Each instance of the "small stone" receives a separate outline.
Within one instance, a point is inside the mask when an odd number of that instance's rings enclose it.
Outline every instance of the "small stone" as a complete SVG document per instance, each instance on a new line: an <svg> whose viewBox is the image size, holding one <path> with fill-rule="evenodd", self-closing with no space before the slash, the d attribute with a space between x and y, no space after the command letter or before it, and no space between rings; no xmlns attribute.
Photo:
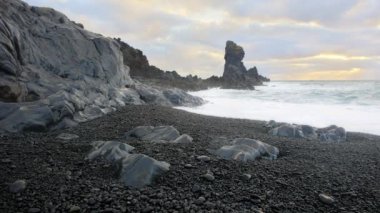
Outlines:
<svg viewBox="0 0 380 213"><path fill-rule="evenodd" d="M81 211L81 208L78 206L74 206L76 205L72 206L71 205L69 212L72 213L76 213Z"/></svg>
<svg viewBox="0 0 380 213"><path fill-rule="evenodd" d="M13 161L11 159L7 158L6 159L2 159L1 162L4 163L10 163Z"/></svg>
<svg viewBox="0 0 380 213"><path fill-rule="evenodd" d="M155 209L153 207L149 206L142 210L143 213L148 213L153 211Z"/></svg>
<svg viewBox="0 0 380 213"><path fill-rule="evenodd" d="M190 164L185 164L184 168L185 167L186 168L190 168L194 167Z"/></svg>
<svg viewBox="0 0 380 213"><path fill-rule="evenodd" d="M201 191L201 187L200 186L196 184L196 186L195 184L192 188L192 192L197 192Z"/></svg>
<svg viewBox="0 0 380 213"><path fill-rule="evenodd" d="M251 174L244 173L242 176L243 179L246 180L250 180L252 176Z"/></svg>
<svg viewBox="0 0 380 213"><path fill-rule="evenodd" d="M28 211L28 213L38 213L42 211L38 208L29 208Z"/></svg>
<svg viewBox="0 0 380 213"><path fill-rule="evenodd" d="M14 193L18 193L24 191L26 187L26 181L24 180L18 180L13 183L9 185L9 188L10 192Z"/></svg>
<svg viewBox="0 0 380 213"><path fill-rule="evenodd" d="M214 181L215 179L214 175L209 171L208 171L205 175L201 176L209 181Z"/></svg>
<svg viewBox="0 0 380 213"><path fill-rule="evenodd" d="M196 204L201 204L205 202L206 201L205 197L202 196L200 197L196 200Z"/></svg>
<svg viewBox="0 0 380 213"><path fill-rule="evenodd" d="M66 133L62 133L58 135L57 138L63 140L70 140L74 139L79 138L79 136L74 134Z"/></svg>
<svg viewBox="0 0 380 213"><path fill-rule="evenodd" d="M90 205L95 205L96 204L96 200L94 198L90 198L87 203Z"/></svg>
<svg viewBox="0 0 380 213"><path fill-rule="evenodd" d="M197 159L201 161L208 162L212 159L210 157L205 155L200 155L202 156L198 156Z"/></svg>
<svg viewBox="0 0 380 213"><path fill-rule="evenodd" d="M319 194L319 198L321 202L322 200L322 202L327 204L331 204L335 202L334 198L325 194L321 193L323 194Z"/></svg>

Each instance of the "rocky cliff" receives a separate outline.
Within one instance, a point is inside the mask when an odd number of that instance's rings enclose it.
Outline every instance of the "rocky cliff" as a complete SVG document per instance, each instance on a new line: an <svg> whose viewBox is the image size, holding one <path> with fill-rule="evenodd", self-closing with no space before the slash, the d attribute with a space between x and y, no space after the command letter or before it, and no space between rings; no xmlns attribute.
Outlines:
<svg viewBox="0 0 380 213"><path fill-rule="evenodd" d="M130 74L132 78L141 82L152 85L158 86L162 88L178 88L191 91L198 90L207 89L208 87L200 77L196 76L189 75L185 77L181 76L175 71L164 71L150 64L147 58L141 50L132 47L118 38L116 40L119 44L124 58L124 62L130 69Z"/></svg>
<svg viewBox="0 0 380 213"><path fill-rule="evenodd" d="M19 0L0 0L0 131L15 132L26 130L41 131L72 126L80 122L99 117L126 104L156 104L172 106L177 105L197 105L202 103L201 99L188 95L184 91L176 89L161 90L136 82L130 77L128 64L139 66L133 61L125 61L126 58L119 41L85 30L82 25L69 20L65 15L50 8L33 7Z"/></svg>

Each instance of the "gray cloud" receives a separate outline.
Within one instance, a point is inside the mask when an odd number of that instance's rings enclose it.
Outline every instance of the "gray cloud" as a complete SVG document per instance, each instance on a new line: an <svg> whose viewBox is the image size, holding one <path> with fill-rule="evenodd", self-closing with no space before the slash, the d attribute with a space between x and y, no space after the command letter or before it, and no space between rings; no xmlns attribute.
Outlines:
<svg viewBox="0 0 380 213"><path fill-rule="evenodd" d="M49 6L66 13L70 18L83 23L87 29L113 37L120 37L131 45L144 51L151 63L163 69L170 70L176 70L182 74L195 74L205 77L222 74L224 47L226 40L233 40L244 47L246 52L245 64L250 67L256 65L261 73L276 79L300 78L305 79L328 75L342 79L363 79L380 79L379 49L380 25L380 1L368 0L328 0L314 1L294 0L246 1L242 0L232 1L223 1L217 0L203 1L199 0L187 1L130 0L126 1L118 0L85 0L81 1L67 0L27 0L32 5Z"/></svg>

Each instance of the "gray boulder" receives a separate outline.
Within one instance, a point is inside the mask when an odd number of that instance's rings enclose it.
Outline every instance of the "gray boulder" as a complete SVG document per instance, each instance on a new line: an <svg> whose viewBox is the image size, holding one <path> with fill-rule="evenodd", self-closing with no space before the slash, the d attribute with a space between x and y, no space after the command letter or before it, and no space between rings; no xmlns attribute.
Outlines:
<svg viewBox="0 0 380 213"><path fill-rule="evenodd" d="M304 136L302 130L299 129L298 126L290 124L285 124L270 130L270 134L277 136L284 137L299 138L303 138Z"/></svg>
<svg viewBox="0 0 380 213"><path fill-rule="evenodd" d="M53 113L48 106L43 106L31 105L29 106L23 106L19 108L5 118L0 121L0 129L4 130L8 132L33 131L47 131L54 122L54 118Z"/></svg>
<svg viewBox="0 0 380 213"><path fill-rule="evenodd" d="M186 134L180 135L179 131L172 126L160 126L156 127L150 126L139 126L128 132L124 134L126 138L135 138L140 140L149 142L176 143L191 143L193 139L188 135Z"/></svg>
<svg viewBox="0 0 380 213"><path fill-rule="evenodd" d="M166 99L170 101L170 103L174 106L195 106L202 105L204 102L201 98L190 95L184 91L180 89L174 89L167 89L163 91L163 94Z"/></svg>
<svg viewBox="0 0 380 213"><path fill-rule="evenodd" d="M277 123L274 121L270 121L265 125L270 128L269 134L276 136L294 138L302 138L318 140L322 141L335 142L341 142L346 140L346 132L344 128L334 125L324 128L317 128L307 125L299 125L283 123Z"/></svg>
<svg viewBox="0 0 380 213"><path fill-rule="evenodd" d="M346 133L345 129L341 127L337 127L336 125L331 125L331 126L324 128L318 129L317 132L319 136L319 140L329 142L342 142L346 140Z"/></svg>
<svg viewBox="0 0 380 213"><path fill-rule="evenodd" d="M135 148L127 144L115 141L96 141L92 143L93 149L89 153L86 158L91 161L97 158L102 157L113 164L118 174L121 181L127 186L139 188L147 185L151 184L155 177L169 170L170 164L162 161L158 161L148 156L141 154L130 154L130 150L131 152Z"/></svg>
<svg viewBox="0 0 380 213"><path fill-rule="evenodd" d="M208 150L212 153L218 156L223 159L230 160L235 160L245 162L257 159L258 158L264 158L273 160L278 158L277 157L279 153L279 149L275 147L257 140L246 138L238 138L233 140L231 145L226 145L216 150Z"/></svg>
<svg viewBox="0 0 380 213"><path fill-rule="evenodd" d="M121 159L118 163L120 170L120 178L125 185L138 188L142 187L146 185L150 185L156 176L160 175L169 170L170 164L162 161L158 161L148 156L141 154L133 154L128 156Z"/></svg>

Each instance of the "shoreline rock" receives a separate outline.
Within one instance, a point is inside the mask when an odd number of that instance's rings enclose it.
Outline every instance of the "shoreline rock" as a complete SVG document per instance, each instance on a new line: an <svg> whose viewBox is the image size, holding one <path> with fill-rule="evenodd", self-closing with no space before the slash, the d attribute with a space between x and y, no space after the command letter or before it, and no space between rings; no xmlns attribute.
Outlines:
<svg viewBox="0 0 380 213"><path fill-rule="evenodd" d="M130 68L126 65L119 41L85 30L83 26L70 20L63 14L50 8L35 7L19 0L0 2L0 41L0 74L0 131L5 132L40 131L47 131L73 127L78 123L98 118L128 104L156 104L168 106L195 106L203 103L202 99L190 95L181 89L169 89L163 90L142 84L130 77Z"/></svg>
<svg viewBox="0 0 380 213"><path fill-rule="evenodd" d="M312 140L317 140L325 142L342 142L346 141L346 132L344 128L333 125L329 126L325 128L317 128L307 125L300 125L284 123L278 123L272 120L267 122L266 127L270 128L268 133L275 136L293 138L304 138Z"/></svg>

